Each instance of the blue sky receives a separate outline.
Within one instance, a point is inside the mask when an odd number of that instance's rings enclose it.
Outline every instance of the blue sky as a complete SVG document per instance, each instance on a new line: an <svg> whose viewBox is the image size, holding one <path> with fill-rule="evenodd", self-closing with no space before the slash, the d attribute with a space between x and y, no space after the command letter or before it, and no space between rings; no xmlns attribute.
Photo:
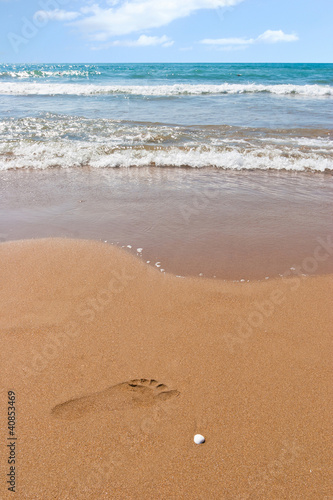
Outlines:
<svg viewBox="0 0 333 500"><path fill-rule="evenodd" d="M333 62L333 0L0 0L0 62L54 62L260 62Z"/></svg>

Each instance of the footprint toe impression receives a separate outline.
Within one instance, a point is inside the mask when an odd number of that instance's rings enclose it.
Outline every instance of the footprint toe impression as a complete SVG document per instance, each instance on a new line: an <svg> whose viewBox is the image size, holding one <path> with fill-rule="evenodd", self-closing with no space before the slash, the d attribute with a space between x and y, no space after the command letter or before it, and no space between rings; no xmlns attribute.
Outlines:
<svg viewBox="0 0 333 500"><path fill-rule="evenodd" d="M141 379L137 380L133 380L129 382L129 385L134 388L136 394L132 397L136 404L143 405L150 405L156 403L160 401L164 401L171 398L180 395L179 391L175 390L171 390L169 391L167 386L158 382L153 379L149 380L145 379Z"/></svg>
<svg viewBox="0 0 333 500"><path fill-rule="evenodd" d="M162 401L165 401L171 398L179 396L179 391L175 390L168 390L167 386L153 379L143 379L135 379L112 386L102 391L75 399L69 400L54 407L50 412L54 417L69 420L74 420L82 417L86 414L95 411L110 411L118 409L128 409L140 406L152 406Z"/></svg>

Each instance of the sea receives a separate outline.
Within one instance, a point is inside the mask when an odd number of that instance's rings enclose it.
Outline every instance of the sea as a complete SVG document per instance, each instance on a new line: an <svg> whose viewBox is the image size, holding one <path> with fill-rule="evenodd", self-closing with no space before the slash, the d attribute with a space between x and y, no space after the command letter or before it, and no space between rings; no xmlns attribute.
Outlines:
<svg viewBox="0 0 333 500"><path fill-rule="evenodd" d="M298 171L329 173L333 170L333 64L192 64L0 64L0 170L20 169L79 168L107 169L116 167L193 168L207 168L241 171L251 170Z"/></svg>
<svg viewBox="0 0 333 500"><path fill-rule="evenodd" d="M333 273L333 258L315 260L319 243L331 249L333 200L333 64L2 64L0 68L0 242L33 238L56 237L91 239L121 247L159 270L177 275L245 281L270 278L297 272L303 275Z"/></svg>

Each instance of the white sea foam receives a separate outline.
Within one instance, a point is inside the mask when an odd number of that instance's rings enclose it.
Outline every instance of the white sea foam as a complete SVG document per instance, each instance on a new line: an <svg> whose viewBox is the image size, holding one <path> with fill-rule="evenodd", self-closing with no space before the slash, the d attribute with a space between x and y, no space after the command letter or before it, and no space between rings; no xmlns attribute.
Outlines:
<svg viewBox="0 0 333 500"><path fill-rule="evenodd" d="M333 96L333 87L328 85L298 85L288 84L266 85L247 83L249 84L236 84L224 83L219 85L207 84L184 84L162 85L105 85L62 83L7 82L0 82L0 94L6 95L99 95L97 94L153 96L204 95L240 94L247 93L269 93L282 96L285 95L295 95L314 98L321 97Z"/></svg>
<svg viewBox="0 0 333 500"><path fill-rule="evenodd" d="M227 150L212 146L208 147L199 146L195 147L159 147L147 149L142 147L107 148L103 145L89 142L77 141L62 141L34 142L27 140L4 142L0 144L0 170L17 169L21 168L42 169L53 167L59 167L66 168L88 166L95 168L130 167L132 166L141 167L151 166L156 167L191 167L195 168L212 167L235 170L277 170L325 172L333 170L333 156L314 153L294 152L288 156L283 149L271 147L243 150L236 148Z"/></svg>
<svg viewBox="0 0 333 500"><path fill-rule="evenodd" d="M333 139L330 130L311 130L307 129L289 130L260 129L220 126L201 126L191 127L150 123L124 122L107 119L91 119L74 116L64 116L47 113L43 116L0 120L0 133L2 142L8 141L8 146L24 139L34 142L39 141L65 141L65 148L69 138L75 139L75 146L82 142L90 142L93 149L98 145L106 147L105 154L112 148L120 148L144 146L154 147L159 146L169 146L193 148L200 146L216 147L216 151L229 149L244 150L268 149L273 148L283 150L284 153L304 151L320 152L329 154L333 154Z"/></svg>
<svg viewBox="0 0 333 500"><path fill-rule="evenodd" d="M280 144L284 145L289 144L293 145L317 148L323 151L331 151L333 147L333 140L330 136L328 137L308 138L310 137L292 137L287 136L283 137L274 137L260 138L261 142Z"/></svg>
<svg viewBox="0 0 333 500"><path fill-rule="evenodd" d="M91 75L98 75L102 74L98 71L80 70L67 69L69 70L52 70L34 69L29 70L9 71L4 71L0 72L0 78L4 78L23 79L39 78L60 77L71 77L75 76L82 77L87 77Z"/></svg>
<svg viewBox="0 0 333 500"><path fill-rule="evenodd" d="M187 166L195 168L208 167L237 170L259 169L290 170L329 171L333 170L333 143L329 130L315 130L301 129L289 130L251 129L225 126L193 127L131 122L122 122L106 119L89 119L80 117L56 115L48 113L40 117L10 118L0 121L0 170L23 168L43 169L56 166L66 168L85 166L96 168L128 167L133 166L180 167Z"/></svg>

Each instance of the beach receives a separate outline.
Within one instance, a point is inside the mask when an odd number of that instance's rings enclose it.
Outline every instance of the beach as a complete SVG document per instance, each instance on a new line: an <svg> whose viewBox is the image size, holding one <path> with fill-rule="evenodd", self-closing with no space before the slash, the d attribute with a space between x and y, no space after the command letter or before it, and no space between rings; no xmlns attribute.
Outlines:
<svg viewBox="0 0 333 500"><path fill-rule="evenodd" d="M30 500L115 499L332 500L332 393L333 183L332 126L333 64L109 64L0 64L0 421L0 499L18 498ZM205 438L201 445L193 441L198 433Z"/></svg>
<svg viewBox="0 0 333 500"><path fill-rule="evenodd" d="M243 172L212 169L134 167L117 169L61 168L38 170L19 169L0 172L0 224L2 241L36 238L60 237L97 240L118 246L161 271L180 276L191 276L234 281L246 281L271 279L291 274L320 275L333 273L333 259L313 260L318 241L326 241L332 234L333 192L333 178L330 173L286 172Z"/></svg>
<svg viewBox="0 0 333 500"><path fill-rule="evenodd" d="M98 242L58 238L4 243L0 245L2 314L1 321L2 390L1 419L6 419L5 398L9 389L15 391L17 402L17 449L20 498L247 498L330 498L331 450L330 446L332 361L330 339L332 320L331 296L332 276L281 278L264 282L236 283L196 278L181 279L152 268L123 250ZM2 463L2 498L10 498L3 481L6 464ZM204 435L206 443L195 445L192 437L197 433ZM6 428L2 427L2 454L6 454Z"/></svg>

